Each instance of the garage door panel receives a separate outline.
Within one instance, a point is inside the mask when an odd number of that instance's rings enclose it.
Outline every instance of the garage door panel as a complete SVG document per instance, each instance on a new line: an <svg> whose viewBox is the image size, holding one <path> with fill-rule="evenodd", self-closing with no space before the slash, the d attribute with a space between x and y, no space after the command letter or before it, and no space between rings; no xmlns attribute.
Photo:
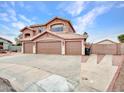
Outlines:
<svg viewBox="0 0 124 93"><path fill-rule="evenodd" d="M66 46L65 44L66 50L66 54L69 55L81 55L81 41L66 41Z"/></svg>
<svg viewBox="0 0 124 93"><path fill-rule="evenodd" d="M24 53L33 53L33 42L27 42L25 43L24 44Z"/></svg>
<svg viewBox="0 0 124 93"><path fill-rule="evenodd" d="M38 55L39 53L50 54L61 54L61 42L38 42L37 45L37 51Z"/></svg>

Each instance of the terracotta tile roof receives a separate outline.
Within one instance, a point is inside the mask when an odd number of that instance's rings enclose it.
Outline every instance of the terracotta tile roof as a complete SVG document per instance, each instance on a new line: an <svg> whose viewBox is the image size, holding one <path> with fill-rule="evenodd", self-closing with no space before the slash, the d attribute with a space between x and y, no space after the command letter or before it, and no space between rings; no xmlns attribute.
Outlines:
<svg viewBox="0 0 124 93"><path fill-rule="evenodd" d="M21 32L25 30L23 29L28 29L34 31L36 31L29 27L25 27L19 31L21 31Z"/></svg>
<svg viewBox="0 0 124 93"><path fill-rule="evenodd" d="M44 24L36 24L24 27L24 28L19 31L23 31L24 29L28 29L33 30L31 27L35 27L44 26L56 19L58 19L63 20L68 22L72 28L74 32L76 32L71 23L71 21L69 21L69 20L58 17L55 17L53 18ZM35 31L36 30L34 30L34 31Z"/></svg>
<svg viewBox="0 0 124 93"><path fill-rule="evenodd" d="M53 18L44 24L36 24L28 26L30 27L35 27L40 26L44 26L56 19L59 19L70 22L69 20L63 18L57 17L55 17Z"/></svg>
<svg viewBox="0 0 124 93"><path fill-rule="evenodd" d="M45 26L47 24L34 24L32 25L28 26L30 27L36 27Z"/></svg>

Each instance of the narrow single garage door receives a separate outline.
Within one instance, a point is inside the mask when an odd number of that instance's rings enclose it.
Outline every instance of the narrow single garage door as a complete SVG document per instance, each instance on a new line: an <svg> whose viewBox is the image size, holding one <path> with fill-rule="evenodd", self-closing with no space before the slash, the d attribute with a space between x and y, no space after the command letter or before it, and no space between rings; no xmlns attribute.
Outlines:
<svg viewBox="0 0 124 93"><path fill-rule="evenodd" d="M37 53L40 54L40 53L47 54L61 54L61 42L59 41L48 41L50 42L46 41L48 42L37 42Z"/></svg>
<svg viewBox="0 0 124 93"><path fill-rule="evenodd" d="M81 41L66 41L65 45L65 49L66 55L81 55L82 50L81 47Z"/></svg>
<svg viewBox="0 0 124 93"><path fill-rule="evenodd" d="M25 43L24 44L24 53L33 53L33 42L27 42Z"/></svg>

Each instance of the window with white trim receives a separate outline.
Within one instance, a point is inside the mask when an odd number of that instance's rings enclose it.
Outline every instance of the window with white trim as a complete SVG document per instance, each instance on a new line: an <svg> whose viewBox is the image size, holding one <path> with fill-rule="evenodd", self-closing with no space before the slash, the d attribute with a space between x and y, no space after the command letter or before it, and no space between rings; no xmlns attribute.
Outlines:
<svg viewBox="0 0 124 93"><path fill-rule="evenodd" d="M51 28L52 31L56 32L60 32L64 30L64 25L62 24L55 24L57 25L52 25Z"/></svg>

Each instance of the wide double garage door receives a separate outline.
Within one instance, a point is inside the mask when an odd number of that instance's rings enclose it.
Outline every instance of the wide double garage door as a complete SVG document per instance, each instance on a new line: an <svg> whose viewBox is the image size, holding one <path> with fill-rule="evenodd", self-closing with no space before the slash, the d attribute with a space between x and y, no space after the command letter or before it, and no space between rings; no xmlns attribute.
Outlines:
<svg viewBox="0 0 124 93"><path fill-rule="evenodd" d="M61 54L61 42L59 41L51 41L49 42L37 42L37 47L36 48L37 54L42 54L40 53L47 54Z"/></svg>

